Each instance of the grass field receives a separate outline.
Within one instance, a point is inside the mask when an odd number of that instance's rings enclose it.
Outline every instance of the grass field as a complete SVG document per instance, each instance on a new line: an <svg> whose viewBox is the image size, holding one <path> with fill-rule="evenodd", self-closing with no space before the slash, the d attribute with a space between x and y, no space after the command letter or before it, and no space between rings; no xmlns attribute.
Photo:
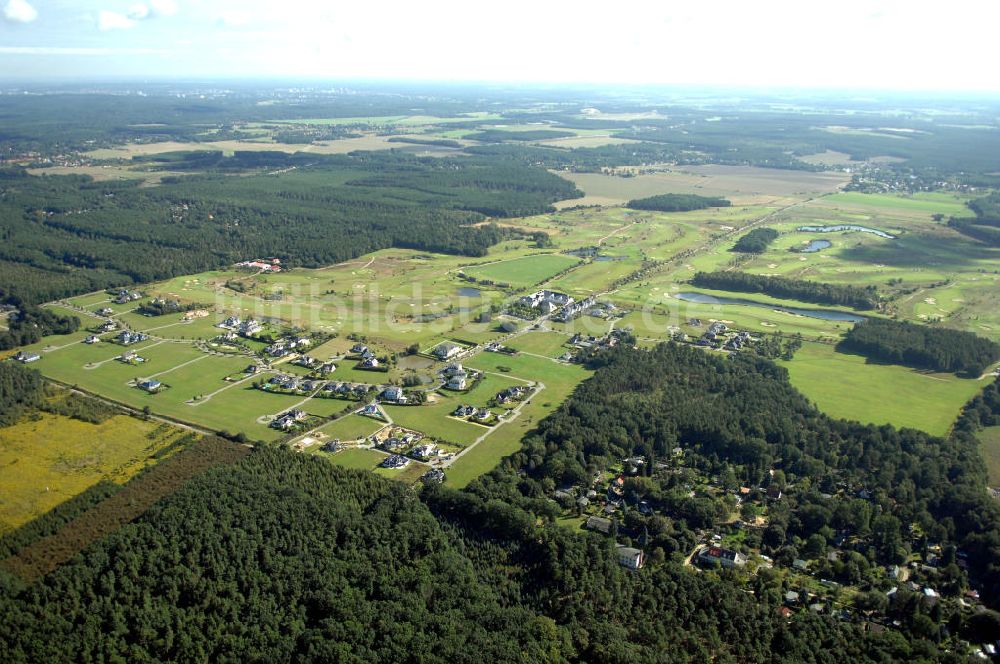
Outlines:
<svg viewBox="0 0 1000 664"><path fill-rule="evenodd" d="M516 350L552 358L557 358L568 350L567 344L569 337L562 333L537 331L523 334L507 344ZM603 322L604 330L608 328L609 324Z"/></svg>
<svg viewBox="0 0 1000 664"><path fill-rule="evenodd" d="M371 418L352 414L340 418L318 429L316 433L321 434L330 439L353 440L371 435L385 425Z"/></svg>
<svg viewBox="0 0 1000 664"><path fill-rule="evenodd" d="M479 279L485 279L500 283L506 283L516 287L529 287L543 282L579 262L577 258L558 254L541 254L533 256L528 256L477 267L464 268L464 272Z"/></svg>
<svg viewBox="0 0 1000 664"><path fill-rule="evenodd" d="M991 486L1000 486L1000 426L988 427L979 432L977 436L981 442L979 450L985 462L988 475L988 481Z"/></svg>
<svg viewBox="0 0 1000 664"><path fill-rule="evenodd" d="M981 381L958 378L950 374L929 374L898 366L869 364L861 356L838 353L829 344L805 343L791 362L780 362L788 369L792 384L813 401L823 411L831 416L871 423L917 428L935 435L943 435L948 432L963 404L985 386Z"/></svg>
<svg viewBox="0 0 1000 664"><path fill-rule="evenodd" d="M153 455L186 433L181 429L124 416L116 416L100 424L92 424L52 414L41 413L14 425L0 428L0 535L45 513L64 501L79 494L102 479L123 483L144 467L155 462Z"/></svg>

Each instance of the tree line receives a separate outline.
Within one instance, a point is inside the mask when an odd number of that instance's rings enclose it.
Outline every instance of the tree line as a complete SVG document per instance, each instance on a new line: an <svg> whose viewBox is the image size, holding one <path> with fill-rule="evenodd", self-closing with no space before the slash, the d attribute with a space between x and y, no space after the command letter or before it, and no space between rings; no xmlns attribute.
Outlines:
<svg viewBox="0 0 1000 664"><path fill-rule="evenodd" d="M860 310L869 310L877 307L881 299L877 290L873 285L862 287L809 281L784 277L757 275L744 272L730 271L732 272L697 272L691 280L692 285L717 290L750 293L763 293L773 297L793 299L813 303L849 307Z"/></svg>
<svg viewBox="0 0 1000 664"><path fill-rule="evenodd" d="M55 334L69 334L79 329L80 321L76 316L59 314L47 309L35 306L21 304L19 309L9 315L7 321L8 329L0 334L0 350L7 350L39 342L44 336Z"/></svg>
<svg viewBox="0 0 1000 664"><path fill-rule="evenodd" d="M1000 344L970 332L879 318L871 318L855 325L838 345L838 350L860 354L874 361L958 374L977 378L992 364L1000 359Z"/></svg>

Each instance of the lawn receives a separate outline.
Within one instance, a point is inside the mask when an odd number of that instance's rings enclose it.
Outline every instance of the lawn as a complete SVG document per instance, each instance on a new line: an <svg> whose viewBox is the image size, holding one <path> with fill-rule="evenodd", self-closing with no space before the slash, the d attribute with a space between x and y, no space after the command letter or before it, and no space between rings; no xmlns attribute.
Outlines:
<svg viewBox="0 0 1000 664"><path fill-rule="evenodd" d="M569 340L567 335L557 332L548 332L539 331L526 333L509 342L508 346L523 352L536 354L555 359L565 353L568 349L566 345ZM608 324L603 322L603 328L607 330Z"/></svg>
<svg viewBox="0 0 1000 664"><path fill-rule="evenodd" d="M370 449L350 448L331 454L317 451L317 455L327 458L334 463L343 467L348 468L370 470L374 469L387 455Z"/></svg>
<svg viewBox="0 0 1000 664"><path fill-rule="evenodd" d="M445 397L439 399L438 403L432 405L414 406L383 406L386 412L398 426L418 431L432 438L462 447L467 446L488 430L486 427L466 422L449 416L456 406L463 402L460 396L453 399Z"/></svg>
<svg viewBox="0 0 1000 664"><path fill-rule="evenodd" d="M325 435L328 439L347 440L353 440L368 436L383 428L384 424L371 418L351 414L333 421L318 429L316 433Z"/></svg>
<svg viewBox="0 0 1000 664"><path fill-rule="evenodd" d="M500 283L506 283L516 287L529 287L543 282L551 278L560 272L580 262L578 258L557 254L541 254L532 256L527 256L480 266L467 267L463 270L466 274L481 279L485 279Z"/></svg>
<svg viewBox="0 0 1000 664"><path fill-rule="evenodd" d="M42 413L36 416L0 430L0 535L18 527L47 512L59 504L81 493L101 480L123 483L146 466L155 463L154 454L187 433L181 429L125 416L115 416L100 424L92 424L61 416Z"/></svg>
<svg viewBox="0 0 1000 664"><path fill-rule="evenodd" d="M992 426L984 429L977 434L977 436L981 442L979 450L984 460L988 474L988 480L991 486L1000 486L1000 426Z"/></svg>
<svg viewBox="0 0 1000 664"><path fill-rule="evenodd" d="M861 356L839 353L830 345L806 342L791 362L781 362L789 371L791 382L823 411L832 416L876 424L889 424L920 429L935 435L946 435L963 405L985 386L981 381L958 378L950 374L930 374L899 366L870 364Z"/></svg>

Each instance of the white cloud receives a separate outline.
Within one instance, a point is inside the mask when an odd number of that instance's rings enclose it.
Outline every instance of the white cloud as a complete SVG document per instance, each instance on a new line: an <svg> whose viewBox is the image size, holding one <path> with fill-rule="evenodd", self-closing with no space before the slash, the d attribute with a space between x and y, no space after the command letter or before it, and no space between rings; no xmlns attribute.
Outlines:
<svg viewBox="0 0 1000 664"><path fill-rule="evenodd" d="M138 2L130 7L127 15L129 19L136 20L141 20L146 18L149 16L150 10L148 6Z"/></svg>
<svg viewBox="0 0 1000 664"><path fill-rule="evenodd" d="M98 15L98 28L102 31L107 31L123 29L129 29L135 26L136 21L123 14L106 10L101 10Z"/></svg>
<svg viewBox="0 0 1000 664"><path fill-rule="evenodd" d="M4 8L4 16L7 21L18 23L30 23L37 19L38 13L36 9L25 0L9 0Z"/></svg>
<svg viewBox="0 0 1000 664"><path fill-rule="evenodd" d="M149 5L153 13L159 16L172 16L176 14L178 10L178 6L176 0L150 0Z"/></svg>

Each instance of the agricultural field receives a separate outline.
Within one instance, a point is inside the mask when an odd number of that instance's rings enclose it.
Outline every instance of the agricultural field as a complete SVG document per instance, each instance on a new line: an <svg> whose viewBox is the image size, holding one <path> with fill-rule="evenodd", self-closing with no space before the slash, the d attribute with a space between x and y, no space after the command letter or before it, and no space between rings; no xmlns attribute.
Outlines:
<svg viewBox="0 0 1000 664"><path fill-rule="evenodd" d="M188 433L183 430L153 421L146 421L122 415L113 417L100 424L93 424L54 414L39 413L0 430L0 536L38 517L103 480L122 484L142 469L157 462L157 455Z"/></svg>
<svg viewBox="0 0 1000 664"><path fill-rule="evenodd" d="M899 366L866 363L864 357L836 352L831 345L806 342L791 361L779 362L788 369L792 384L830 416L858 420L862 422L916 428L935 435L946 435L963 405L984 387L980 380L958 378L954 375L923 372Z"/></svg>

